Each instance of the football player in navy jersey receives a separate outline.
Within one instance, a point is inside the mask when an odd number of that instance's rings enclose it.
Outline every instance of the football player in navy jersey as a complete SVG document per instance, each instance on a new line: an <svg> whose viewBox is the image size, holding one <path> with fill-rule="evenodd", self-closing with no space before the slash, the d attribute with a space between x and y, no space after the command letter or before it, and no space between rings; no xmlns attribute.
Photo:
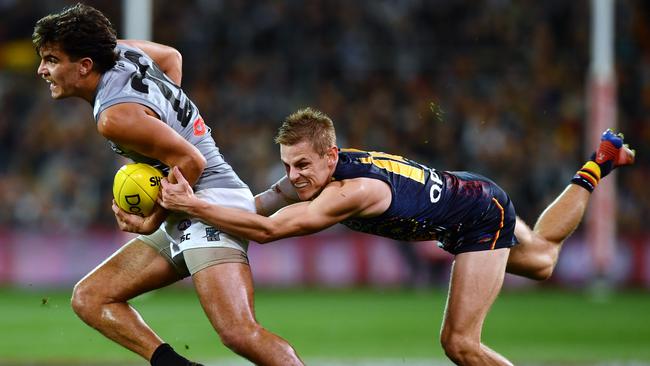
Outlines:
<svg viewBox="0 0 650 366"><path fill-rule="evenodd" d="M215 205L196 197L178 169L174 167L172 173L179 183L164 181L160 202L167 209L186 212L201 218L225 231L263 243L287 237L315 233L339 222L355 230L401 240L438 240L441 247L455 255L448 298L441 333L441 342L448 357L459 365L512 365L506 358L481 343L481 328L487 314L501 288L506 271L539 280L547 279L553 271L563 242L573 231L582 219L591 192L603 177L616 167L633 163L635 152L623 144L623 137L608 130L604 133L596 153L577 173L567 187L539 218L532 230L516 216L513 205L506 193L493 182L482 176L466 172L439 171L403 157L384 153L337 148L333 122L322 112L309 108L291 114L283 123L276 138L287 175L268 190L256 196L257 214Z"/></svg>
<svg viewBox="0 0 650 366"><path fill-rule="evenodd" d="M80 97L91 104L98 132L108 139L115 152L136 161L151 164L166 172L171 165L182 171L199 196L210 201L253 212L255 208L253 195L222 156L197 108L180 87L182 76L182 57L175 48L151 42L135 40L118 40L110 21L99 11L89 6L79 4L49 15L37 21L33 35L33 44L41 59L37 74L48 83L52 98ZM255 319L253 281L246 253L248 240L225 233L218 233L215 228L187 215L171 215L158 205L151 215L129 223L120 219L118 206L113 205L118 225L123 230L140 234L99 265L75 285L72 297L72 308L81 319L107 337L151 362L152 366L183 366L196 365L178 354L154 332L128 302L136 296L168 285L190 276L204 311L225 345L238 354L259 365L303 365L293 348L285 340L263 328ZM170 322L184 322L182 314L169 314Z"/></svg>

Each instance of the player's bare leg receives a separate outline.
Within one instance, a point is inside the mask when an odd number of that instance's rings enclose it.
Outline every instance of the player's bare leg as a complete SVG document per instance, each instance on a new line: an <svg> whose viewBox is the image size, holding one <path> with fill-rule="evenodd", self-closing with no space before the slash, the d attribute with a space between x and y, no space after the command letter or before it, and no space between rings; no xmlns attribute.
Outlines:
<svg viewBox="0 0 650 366"><path fill-rule="evenodd" d="M449 291L441 333L441 342L447 356L455 363L459 365L513 365L508 360L493 350L481 343L481 332L484 321L490 308L502 287L509 249L505 248L491 251L486 251L462 253L457 255L453 264Z"/></svg>
<svg viewBox="0 0 650 366"><path fill-rule="evenodd" d="M623 144L623 136L614 134L611 130L607 130L603 135L598 149L592 158L576 174L571 183L540 216L532 230L518 217L515 229L515 235L520 244L512 248L507 268L508 272L539 280L543 280L550 277L555 267L564 240L570 236L582 220L592 191L596 187L600 180L618 166L628 165L634 163L634 151L627 146Z"/></svg>
<svg viewBox="0 0 650 366"><path fill-rule="evenodd" d="M512 247L507 267L507 272L538 280L544 280L550 277L557 261L564 240L575 230L582 220L591 194L584 188L571 184L558 197L542 214L532 229L522 220L518 216L515 228L515 235L520 244Z"/></svg>
<svg viewBox="0 0 650 366"><path fill-rule="evenodd" d="M194 274L193 281L201 303L206 314L224 344L232 350L258 365L275 365L282 366L303 365L292 346L285 340L263 328L255 319L254 308L254 296L252 276L248 265L240 263L225 263L208 267Z"/></svg>
<svg viewBox="0 0 650 366"><path fill-rule="evenodd" d="M147 325L135 309L129 305L127 301L143 293L166 286L179 280L180 276L164 257L154 249L138 240L133 240L115 253L77 283L74 289L72 299L72 307L76 314L86 323L97 330L110 339L138 354L149 361L157 347L163 343L162 339Z"/></svg>

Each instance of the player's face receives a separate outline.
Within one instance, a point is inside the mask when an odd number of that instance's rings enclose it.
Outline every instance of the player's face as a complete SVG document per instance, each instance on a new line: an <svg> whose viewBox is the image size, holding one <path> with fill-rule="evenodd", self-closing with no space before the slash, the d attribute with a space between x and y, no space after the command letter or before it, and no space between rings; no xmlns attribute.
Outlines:
<svg viewBox="0 0 650 366"><path fill-rule="evenodd" d="M71 61L68 55L63 52L57 45L45 45L40 50L41 61L37 71L38 75L48 83L52 98L56 99L60 99L76 95L75 92L80 81L82 73L86 73L80 61L76 62Z"/></svg>
<svg viewBox="0 0 650 366"><path fill-rule="evenodd" d="M310 200L316 197L330 181L332 173L337 161L337 152L336 147L332 147L325 156L320 156L313 148L311 143L307 141L303 141L294 145L281 145L280 148L281 159L285 165L286 173L301 200Z"/></svg>

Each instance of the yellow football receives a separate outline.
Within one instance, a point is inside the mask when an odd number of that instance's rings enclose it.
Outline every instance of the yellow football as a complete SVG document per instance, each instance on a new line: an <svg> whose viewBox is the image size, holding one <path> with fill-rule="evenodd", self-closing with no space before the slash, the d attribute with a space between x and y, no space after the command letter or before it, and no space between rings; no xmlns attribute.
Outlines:
<svg viewBox="0 0 650 366"><path fill-rule="evenodd" d="M113 185L113 195L116 203L121 209L130 213L139 215L144 217L149 215L153 209L159 192L163 175L161 171L148 164L140 163L130 163L121 167L115 174Z"/></svg>

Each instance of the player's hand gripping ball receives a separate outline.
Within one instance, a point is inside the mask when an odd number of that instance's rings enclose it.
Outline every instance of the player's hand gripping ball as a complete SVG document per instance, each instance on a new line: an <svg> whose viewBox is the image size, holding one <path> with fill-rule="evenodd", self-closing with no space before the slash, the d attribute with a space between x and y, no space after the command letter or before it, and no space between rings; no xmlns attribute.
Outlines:
<svg viewBox="0 0 650 366"><path fill-rule="evenodd" d="M144 217L149 215L153 209L160 189L163 176L162 172L150 165L142 163L131 163L123 166L119 169L115 175L113 185L113 194L116 204L123 210L130 213L139 215Z"/></svg>

